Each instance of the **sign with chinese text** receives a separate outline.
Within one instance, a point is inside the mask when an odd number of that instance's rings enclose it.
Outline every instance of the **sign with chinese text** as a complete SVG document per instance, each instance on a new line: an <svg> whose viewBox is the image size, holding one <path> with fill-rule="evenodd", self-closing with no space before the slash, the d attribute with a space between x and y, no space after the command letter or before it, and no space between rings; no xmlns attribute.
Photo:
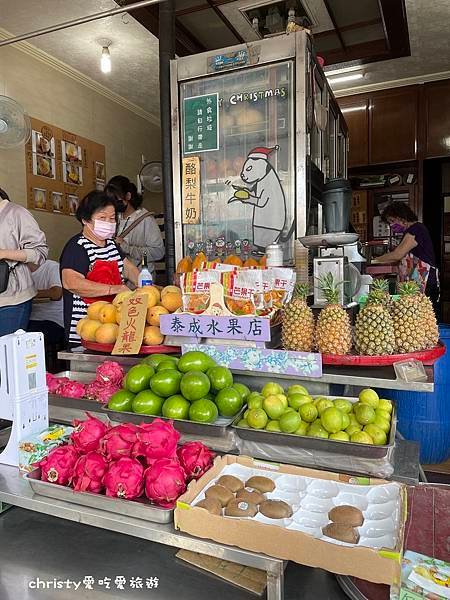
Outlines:
<svg viewBox="0 0 450 600"><path fill-rule="evenodd" d="M182 224L196 224L200 223L200 158L197 156L183 158L182 165Z"/></svg>
<svg viewBox="0 0 450 600"><path fill-rule="evenodd" d="M199 350L210 356L221 365L237 371L256 371L264 373L275 373L303 377L318 378L322 377L322 358L320 353L295 352L271 349L237 346L197 344L182 344L182 353L192 350Z"/></svg>
<svg viewBox="0 0 450 600"><path fill-rule="evenodd" d="M165 335L194 337L201 338L234 339L265 342L271 340L270 325L270 320L266 318L255 317L217 316L196 315L184 313L176 313L160 316L160 326L161 332Z"/></svg>
<svg viewBox="0 0 450 600"><path fill-rule="evenodd" d="M139 354L143 339L148 305L148 294L139 294L131 297L124 301L121 308L122 313L118 336L112 354L115 355L134 355Z"/></svg>
<svg viewBox="0 0 450 600"><path fill-rule="evenodd" d="M219 149L219 128L218 93L189 97L184 99L183 110L183 150L184 154L190 154L211 151L215 151Z"/></svg>

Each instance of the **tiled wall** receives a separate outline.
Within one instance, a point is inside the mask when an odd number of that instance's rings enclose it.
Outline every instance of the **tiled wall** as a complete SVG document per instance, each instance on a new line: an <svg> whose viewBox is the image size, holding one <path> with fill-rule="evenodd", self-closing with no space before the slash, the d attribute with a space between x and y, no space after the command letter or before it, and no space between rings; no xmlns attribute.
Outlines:
<svg viewBox="0 0 450 600"><path fill-rule="evenodd" d="M141 154L148 160L160 160L160 131L159 127L40 61L12 47L2 48L0 55L0 95L7 95L18 101L31 116L105 145L106 149L107 177L117 174L124 174L134 181L141 165ZM22 147L14 150L0 150L0 187L4 188L15 202L26 205L25 153ZM46 234L52 258L58 258L61 250L66 241L80 229L74 217L33 212L35 217ZM146 205L157 212L161 211L161 197L152 193L146 200Z"/></svg>

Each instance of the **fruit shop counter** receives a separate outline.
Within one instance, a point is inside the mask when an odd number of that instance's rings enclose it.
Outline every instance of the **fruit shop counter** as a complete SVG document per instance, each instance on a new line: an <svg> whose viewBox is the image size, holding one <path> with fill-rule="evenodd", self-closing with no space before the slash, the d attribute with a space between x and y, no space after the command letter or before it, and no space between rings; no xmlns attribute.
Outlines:
<svg viewBox="0 0 450 600"><path fill-rule="evenodd" d="M219 558L242 565L257 568L267 572L267 600L282 600L284 593L284 570L285 564L282 560L233 547L205 539L201 539L176 531L172 524L158 524L127 516L114 514L101 510L82 506L34 494L29 485L15 467L0 464L0 502L64 519L144 539L149 541L187 550Z"/></svg>
<svg viewBox="0 0 450 600"><path fill-rule="evenodd" d="M427 380L418 382L407 382L397 379L393 366L364 368L341 366L330 366L324 365L322 378L318 378L294 376L289 376L291 380L307 381L316 386L321 386L321 390L317 389L317 393L330 393L329 386L334 384L339 385L361 387L371 387L375 388L424 392L434 392L434 371L433 366L426 366L425 371L427 375ZM57 354L60 360L69 361L71 371L95 372L98 365L111 357L102 354L94 353L82 349L78 351L64 351ZM286 379L286 375L276 373L246 372L232 371L246 378L256 377L268 380ZM126 370L142 361L143 357L135 356L114 356L113 359L123 366Z"/></svg>

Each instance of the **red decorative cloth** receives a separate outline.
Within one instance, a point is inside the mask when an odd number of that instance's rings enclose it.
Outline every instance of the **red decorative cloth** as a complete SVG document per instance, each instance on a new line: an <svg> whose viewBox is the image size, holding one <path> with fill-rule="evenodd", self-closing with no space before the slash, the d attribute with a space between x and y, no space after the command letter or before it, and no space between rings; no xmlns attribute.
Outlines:
<svg viewBox="0 0 450 600"><path fill-rule="evenodd" d="M117 261L113 260L109 261L105 260L96 260L92 268L87 275L86 278L90 281L101 283L112 286L116 285L120 285L123 283ZM101 300L110 302L114 299L114 295L106 296L91 298L83 298L83 300L87 305Z"/></svg>

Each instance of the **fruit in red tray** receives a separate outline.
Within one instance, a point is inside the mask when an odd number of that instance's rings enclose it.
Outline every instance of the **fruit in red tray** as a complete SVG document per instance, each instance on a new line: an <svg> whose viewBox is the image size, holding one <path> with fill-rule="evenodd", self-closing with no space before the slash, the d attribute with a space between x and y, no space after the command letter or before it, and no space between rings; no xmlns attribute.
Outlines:
<svg viewBox="0 0 450 600"><path fill-rule="evenodd" d="M105 456L108 461L117 460L122 457L130 457L134 446L137 440L137 434L140 428L136 425L131 423L123 423L111 428L103 438L100 443L100 452Z"/></svg>
<svg viewBox="0 0 450 600"><path fill-rule="evenodd" d="M191 402L202 399L210 390L211 385L208 376L204 373L200 371L191 371L184 374L181 379L180 386L181 392L184 397Z"/></svg>
<svg viewBox="0 0 450 600"><path fill-rule="evenodd" d="M73 445L63 445L52 449L47 456L38 463L41 469L41 480L65 486L67 486L72 476L73 470L79 457L79 454Z"/></svg>
<svg viewBox="0 0 450 600"><path fill-rule="evenodd" d="M132 403L135 396L132 392L123 389L116 392L109 400L108 404L108 408L112 410L130 412L132 409Z"/></svg>
<svg viewBox="0 0 450 600"><path fill-rule="evenodd" d="M89 452L79 458L74 468L71 482L74 490L83 492L100 493L104 488L103 479L108 469L108 463L105 457L97 452Z"/></svg>
<svg viewBox="0 0 450 600"><path fill-rule="evenodd" d="M215 454L206 446L202 443L198 441L194 441L186 443L177 450L178 459L186 474L188 481L192 479L198 479L212 466Z"/></svg>
<svg viewBox="0 0 450 600"><path fill-rule="evenodd" d="M136 457L140 456L145 457L148 463L155 459L170 457L175 457L176 450L180 435L174 428L172 423L164 421L161 419L155 419L150 423L144 423L139 426L139 430L136 435L137 441L132 453Z"/></svg>
<svg viewBox="0 0 450 600"><path fill-rule="evenodd" d="M86 413L88 418L82 421L78 420L74 420L73 423L74 429L70 436L71 442L77 451L84 454L88 452L97 450L99 447L100 441L109 429L109 426L98 418Z"/></svg>
<svg viewBox="0 0 450 600"><path fill-rule="evenodd" d="M241 395L244 401L245 402L250 394L251 393L249 388L245 385L241 383L237 382L236 382L230 387L232 387L238 391Z"/></svg>
<svg viewBox="0 0 450 600"><path fill-rule="evenodd" d="M131 392L138 393L150 387L150 381L154 374L154 369L150 366L146 364L141 364L133 366L128 372L124 383L125 387Z"/></svg>
<svg viewBox="0 0 450 600"><path fill-rule="evenodd" d="M203 352L199 351L188 351L179 358L178 364L178 368L181 372L186 373L190 371L199 371L206 372L210 368L216 364L213 359Z"/></svg>
<svg viewBox="0 0 450 600"><path fill-rule="evenodd" d="M165 400L162 409L162 414L165 418L176 419L188 419L189 416L190 402L180 395L173 395Z"/></svg>
<svg viewBox="0 0 450 600"><path fill-rule="evenodd" d="M180 385L183 375L178 371L174 369L168 369L157 372L151 379L150 386L152 391L156 394L162 397L168 397L178 393L180 390Z"/></svg>
<svg viewBox="0 0 450 600"><path fill-rule="evenodd" d="M186 475L178 460L164 458L156 461L147 470L145 474L145 493L148 499L162 507L167 508L173 508L177 499L186 489Z"/></svg>
<svg viewBox="0 0 450 600"><path fill-rule="evenodd" d="M243 405L243 400L241 394L237 390L232 387L228 387L230 388L225 388L219 391L215 399L215 402L218 408L220 416L231 417L237 414L241 409Z"/></svg>
<svg viewBox="0 0 450 600"><path fill-rule="evenodd" d="M134 398L132 402L132 411L139 414L152 415L156 416L161 415L161 412L164 401L162 397L158 395L151 390L143 390L137 394Z"/></svg>
<svg viewBox="0 0 450 600"><path fill-rule="evenodd" d="M191 421L206 423L211 423L215 422L218 417L218 409L216 405L213 401L206 399L200 399L193 402L190 407L189 412L189 417Z"/></svg>
<svg viewBox="0 0 450 600"><path fill-rule="evenodd" d="M211 388L214 392L218 392L225 388L231 387L233 384L233 376L231 372L227 367L219 366L215 366L207 369L207 375L211 383Z"/></svg>
<svg viewBox="0 0 450 600"><path fill-rule="evenodd" d="M136 459L126 457L122 457L116 461L110 463L107 473L105 474L104 481L107 496L125 499L133 499L142 496L144 485L144 468L140 462Z"/></svg>

